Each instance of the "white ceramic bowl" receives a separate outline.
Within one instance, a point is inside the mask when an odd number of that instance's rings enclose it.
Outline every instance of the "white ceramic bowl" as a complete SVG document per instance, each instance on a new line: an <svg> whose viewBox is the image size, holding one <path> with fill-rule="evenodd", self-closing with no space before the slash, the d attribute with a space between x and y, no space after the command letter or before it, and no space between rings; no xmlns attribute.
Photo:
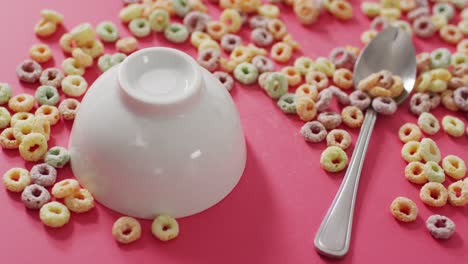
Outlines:
<svg viewBox="0 0 468 264"><path fill-rule="evenodd" d="M202 68L188 55L177 50L166 48L146 48L131 55L119 66L113 67L96 80L83 99L74 123L69 142L72 170L82 185L89 190L101 204L123 214L152 220L157 214L165 213L177 217L183 217L203 211L220 201L235 187L243 172L246 160L245 143L237 110L228 92L209 72Z"/></svg>

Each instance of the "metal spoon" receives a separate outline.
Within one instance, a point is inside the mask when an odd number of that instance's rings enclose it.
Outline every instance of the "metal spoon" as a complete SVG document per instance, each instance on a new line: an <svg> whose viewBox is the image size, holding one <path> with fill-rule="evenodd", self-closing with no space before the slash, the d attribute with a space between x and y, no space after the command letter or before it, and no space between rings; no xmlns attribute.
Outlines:
<svg viewBox="0 0 468 264"><path fill-rule="evenodd" d="M359 179L368 144L377 117L376 113L371 107L367 109L360 133L350 162L342 183L315 237L315 246L319 253L331 257L343 257L348 251L350 242L355 202ZM371 74L385 69L401 77L403 81L404 89L403 93L395 99L397 104L401 104L407 97L413 88L416 78L416 63L414 47L410 36L405 32L400 29L389 27L377 35L364 49L356 61L354 75L354 86L357 87L358 82Z"/></svg>

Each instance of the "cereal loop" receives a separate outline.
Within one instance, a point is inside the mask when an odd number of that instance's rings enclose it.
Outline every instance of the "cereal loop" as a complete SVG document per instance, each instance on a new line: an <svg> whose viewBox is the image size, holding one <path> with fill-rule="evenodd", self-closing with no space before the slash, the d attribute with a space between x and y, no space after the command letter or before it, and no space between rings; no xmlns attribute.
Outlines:
<svg viewBox="0 0 468 264"><path fill-rule="evenodd" d="M417 121L418 125L425 134L432 135L436 134L440 129L440 125L439 122L435 116L427 112L422 112Z"/></svg>
<svg viewBox="0 0 468 264"><path fill-rule="evenodd" d="M70 211L77 213L82 213L86 212L90 210L94 207L94 199L88 190L84 189L80 189L80 190L64 198L64 203Z"/></svg>
<svg viewBox="0 0 468 264"><path fill-rule="evenodd" d="M405 123L400 127L399 132L399 136L400 140L404 143L406 143L410 141L418 141L421 139L422 135L421 131L418 126L412 123Z"/></svg>
<svg viewBox="0 0 468 264"><path fill-rule="evenodd" d="M339 129L332 129L328 134L326 138L327 144L327 146L336 146L344 150L346 150L351 144L351 137L349 133L345 130Z"/></svg>
<svg viewBox="0 0 468 264"><path fill-rule="evenodd" d="M422 160L420 148L420 143L416 141L410 141L406 143L405 143L402 148L401 153L402 158L409 163L412 162L416 161L420 161Z"/></svg>
<svg viewBox="0 0 468 264"><path fill-rule="evenodd" d="M433 182L428 182L421 188L420 193L420 198L422 202L429 206L436 207L441 207L445 205L447 201L448 197L448 193L446 189L441 183Z"/></svg>
<svg viewBox="0 0 468 264"><path fill-rule="evenodd" d="M322 152L320 160L321 167L326 171L329 172L339 172L343 170L347 165L348 161L348 158L345 152L340 148L336 146L329 146Z"/></svg>
<svg viewBox="0 0 468 264"><path fill-rule="evenodd" d="M79 183L75 180L71 179L67 179L61 181L54 184L51 191L52 195L56 198L64 198L73 194L79 191L80 190Z"/></svg>
<svg viewBox="0 0 468 264"><path fill-rule="evenodd" d="M30 49L29 52L30 58L39 63L44 63L48 61L52 58L52 52L49 46L45 44L35 44L37 45L33 45Z"/></svg>
<svg viewBox="0 0 468 264"><path fill-rule="evenodd" d="M28 94L20 94L13 97L12 96L8 102L8 105L9 109L16 113L21 112L27 112L31 111L34 106L35 101L34 97Z"/></svg>
<svg viewBox="0 0 468 264"><path fill-rule="evenodd" d="M448 189L448 197L449 203L453 206L465 206L468 202L468 188L463 186L466 184L462 181L460 180L456 182L454 182L448 186L447 191Z"/></svg>
<svg viewBox="0 0 468 264"><path fill-rule="evenodd" d="M390 206L390 211L395 218L396 219L403 222L412 222L416 220L418 213L418 209L415 203L411 200L407 198L403 197L398 197L393 200L393 201Z"/></svg>
<svg viewBox="0 0 468 264"><path fill-rule="evenodd" d="M118 219L113 225L112 230L112 234L116 240L120 243L124 244L128 244L133 242L137 240L141 237L141 226L139 222L135 218L124 216Z"/></svg>
<svg viewBox="0 0 468 264"><path fill-rule="evenodd" d="M441 161L441 156L440 151L436 143L432 139L428 138L423 138L420 143L420 155L423 160L427 162L429 161L433 161L437 163Z"/></svg>
<svg viewBox="0 0 468 264"><path fill-rule="evenodd" d="M179 233L179 228L178 224L176 220L170 216L166 215L158 215L154 220L151 226L151 230L153 235L157 238L162 241L168 241L173 239L177 237Z"/></svg>
<svg viewBox="0 0 468 264"><path fill-rule="evenodd" d="M437 239L448 239L454 234L455 230L456 227L454 222L450 219L444 216L440 215L431 215L426 221L426 227L433 237Z"/></svg>
<svg viewBox="0 0 468 264"><path fill-rule="evenodd" d="M67 207L60 203L56 201L55 201L44 204L41 208L40 211L40 218L44 225L49 226L47 227L57 228L61 227L68 223L70 218L70 212L67 208Z"/></svg>
<svg viewBox="0 0 468 264"><path fill-rule="evenodd" d="M445 174L454 179L455 180L459 180L465 177L466 173L466 165L463 159L459 158L458 156L452 155L447 155L442 161L442 167L444 170Z"/></svg>
<svg viewBox="0 0 468 264"><path fill-rule="evenodd" d="M20 168L12 168L7 171L3 176L2 180L4 185L6 189L12 192L21 192L25 189L24 188L30 184L31 180L29 173L27 170Z"/></svg>
<svg viewBox="0 0 468 264"><path fill-rule="evenodd" d="M407 179L409 181L416 184L425 184L427 181L426 175L424 169L424 164L418 161L413 161L408 164L405 168L405 176Z"/></svg>

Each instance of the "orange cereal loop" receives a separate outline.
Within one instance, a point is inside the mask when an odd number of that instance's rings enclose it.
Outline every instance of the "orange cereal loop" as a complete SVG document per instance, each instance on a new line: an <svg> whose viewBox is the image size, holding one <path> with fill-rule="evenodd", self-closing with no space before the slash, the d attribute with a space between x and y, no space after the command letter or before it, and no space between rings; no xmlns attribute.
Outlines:
<svg viewBox="0 0 468 264"><path fill-rule="evenodd" d="M0 146L5 149L17 149L19 146L20 141L15 138L12 126L3 130L0 135Z"/></svg>
<svg viewBox="0 0 468 264"><path fill-rule="evenodd" d="M138 46L138 41L136 38L132 37L124 37L126 38L119 39L116 43L116 48L119 52L123 52L124 53L129 54L137 50Z"/></svg>
<svg viewBox="0 0 468 264"><path fill-rule="evenodd" d="M391 203L390 208L390 210L392 214L395 218L396 219L403 222L413 222L417 217L418 213L418 209L415 203L411 200L405 197L398 197Z"/></svg>
<svg viewBox="0 0 468 264"><path fill-rule="evenodd" d="M351 128L360 128L363 122L364 116L361 110L358 108L354 106L345 106L347 107L343 108L341 116L342 116L342 120L344 124Z"/></svg>
<svg viewBox="0 0 468 264"><path fill-rule="evenodd" d="M273 60L274 60L281 63L286 63L291 58L292 54L292 47L287 44L283 42L278 42L273 45L271 49L271 54L270 54Z"/></svg>
<svg viewBox="0 0 468 264"><path fill-rule="evenodd" d="M51 191L51 194L56 198L64 198L73 194L79 191L80 189L79 183L76 180L72 179L68 179L55 183Z"/></svg>
<svg viewBox="0 0 468 264"><path fill-rule="evenodd" d="M279 40L283 38L287 34L287 30L286 27L283 22L279 19L278 19L274 18L276 19L271 19L268 21L267 28L271 33L275 39Z"/></svg>
<svg viewBox="0 0 468 264"><path fill-rule="evenodd" d="M281 72L286 76L288 83L289 86L295 86L302 82L302 78L301 74L295 67L291 66L287 66L282 69Z"/></svg>
<svg viewBox="0 0 468 264"><path fill-rule="evenodd" d="M427 180L424 170L424 164L418 161L413 161L408 164L405 168L405 176L407 179L409 181L416 184L424 184L428 181Z"/></svg>
<svg viewBox="0 0 468 264"><path fill-rule="evenodd" d="M368 93L371 97L375 98L376 97L390 97L391 95L391 91L383 87L379 86L375 86L368 91Z"/></svg>
<svg viewBox="0 0 468 264"><path fill-rule="evenodd" d="M51 125L54 125L59 121L60 117L59 111L55 106L43 105L37 109L35 113L36 116L42 115L46 117Z"/></svg>
<svg viewBox="0 0 468 264"><path fill-rule="evenodd" d="M353 74L350 70L343 68L342 68L335 71L333 77L333 81L339 88L344 89L348 89L352 87L353 85Z"/></svg>
<svg viewBox="0 0 468 264"><path fill-rule="evenodd" d="M249 62L253 56L252 52L251 51L248 47L242 46L238 46L231 52L230 57L231 60L239 63L244 62Z"/></svg>
<svg viewBox="0 0 468 264"><path fill-rule="evenodd" d="M441 38L446 42L454 45L458 43L462 40L463 36L463 34L460 29L456 26L455 25L447 24L441 28L439 33L440 33Z"/></svg>
<svg viewBox="0 0 468 264"><path fill-rule="evenodd" d="M448 197L448 193L446 189L441 183L433 182L428 182L421 188L420 193L420 198L422 202L429 206L436 207L441 207L445 205L447 201Z"/></svg>
<svg viewBox="0 0 468 264"><path fill-rule="evenodd" d="M78 213L82 213L86 212L90 210L94 207L94 199L90 192L88 190L84 189L80 189L80 190L64 198L64 202L68 209L73 212Z"/></svg>
<svg viewBox="0 0 468 264"><path fill-rule="evenodd" d="M44 156L46 154L48 145L45 136L39 133L31 133L24 136L21 140L19 147L19 151L21 156L25 161L29 161L34 162L41 160Z"/></svg>
<svg viewBox="0 0 468 264"><path fill-rule="evenodd" d="M316 86L308 84L302 84L296 89L295 93L297 97L298 98L302 96L304 96L308 97L314 101L316 101L318 94L318 90L316 87Z"/></svg>
<svg viewBox="0 0 468 264"><path fill-rule="evenodd" d="M463 206L467 204L468 204L468 183L464 183L464 181L460 180L455 182L454 182L448 186L448 197L449 203L453 206ZM463 185L467 185L466 187Z"/></svg>
<svg viewBox="0 0 468 264"><path fill-rule="evenodd" d="M329 81L327 76L325 73L318 71L311 70L313 71L309 71L306 75L306 83L310 84L317 87L318 91L320 91L328 87L329 85Z"/></svg>
<svg viewBox="0 0 468 264"><path fill-rule="evenodd" d="M2 178L4 186L6 187L6 189L12 192L22 192L26 186L30 185L31 179L28 171L22 168L12 168L5 173Z"/></svg>
<svg viewBox="0 0 468 264"><path fill-rule="evenodd" d="M313 120L316 116L317 114L317 110L315 104L315 103L311 98L304 96L296 99L296 111L300 119L306 122Z"/></svg>
<svg viewBox="0 0 468 264"><path fill-rule="evenodd" d="M353 14L353 10L351 4L346 1L340 0L336 0L331 2L330 9L331 14L335 16L337 18L341 20L348 20L352 18Z"/></svg>
<svg viewBox="0 0 468 264"><path fill-rule="evenodd" d="M113 225L112 230L112 234L118 243L128 244L137 240L141 237L141 226L139 222L135 218L124 216L118 219Z"/></svg>
<svg viewBox="0 0 468 264"><path fill-rule="evenodd" d="M388 89L392 95L390 96L394 98L397 97L402 93L404 88L403 86L403 82L401 78L398 76L394 75L392 76L393 82L392 86Z"/></svg>
<svg viewBox="0 0 468 264"><path fill-rule="evenodd" d="M400 127L399 132L399 136L400 140L404 143L406 143L410 141L418 141L422 138L422 133L420 129L416 124L410 123L405 123Z"/></svg>
<svg viewBox="0 0 468 264"><path fill-rule="evenodd" d="M30 48L29 53L30 57L35 61L39 63L44 63L48 61L52 58L52 52L49 46L45 44L37 44L35 45L34 45Z"/></svg>
<svg viewBox="0 0 468 264"><path fill-rule="evenodd" d="M20 94L11 98L8 102L8 106L12 111L16 113L19 112L28 112L32 110L34 106L35 100L33 96L28 94Z"/></svg>
<svg viewBox="0 0 468 264"><path fill-rule="evenodd" d="M206 31L212 38L216 40L220 40L222 37L228 33L228 29L226 25L225 24L218 21L211 21L209 22L208 22L206 27Z"/></svg>

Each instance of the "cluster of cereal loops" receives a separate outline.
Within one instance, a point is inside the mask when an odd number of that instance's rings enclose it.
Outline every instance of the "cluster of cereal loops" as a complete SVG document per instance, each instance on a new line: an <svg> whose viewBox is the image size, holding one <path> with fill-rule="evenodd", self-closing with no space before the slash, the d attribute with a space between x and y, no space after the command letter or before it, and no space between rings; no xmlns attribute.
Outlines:
<svg viewBox="0 0 468 264"><path fill-rule="evenodd" d="M431 10L428 0L383 0L379 3L373 2L363 2L361 5L362 12L368 17L373 19L370 25L370 29L362 33L361 37L361 41L366 44L377 35L379 31L391 25L399 28L405 31L410 35L414 34L420 38L426 39L432 37L438 33L441 39L448 44L455 45L463 39L464 35L468 35L468 24L465 0L436 1ZM463 10L461 16L462 20L457 24L450 24L455 18L456 9ZM402 20L404 16L407 20Z"/></svg>
<svg viewBox="0 0 468 264"><path fill-rule="evenodd" d="M112 233L117 242L124 244L128 244L138 240L141 236L142 229L140 224L138 220L134 218L126 216L122 216L113 225L112 229ZM173 239L177 237L179 233L179 227L177 221L173 218L167 215L158 215L153 221L151 227L151 231L154 237L155 237L161 241L168 241Z"/></svg>
<svg viewBox="0 0 468 264"><path fill-rule="evenodd" d="M435 207L441 207L447 204L447 200L452 206L459 207L464 206L468 204L468 178L463 180L466 174L466 165L464 160L457 156L453 155L448 155L443 158L435 141L429 138L422 138L423 133L427 135L433 135L437 133L441 127L437 118L427 112L422 112L418 118L417 125L413 123L406 123L401 126L398 132L400 140L404 143L401 153L402 157L408 164L405 169L404 174L407 180L413 184L422 185L419 195L422 202L428 206ZM436 238L441 239L448 239L455 231L455 224L445 216L433 215L427 219L426 225L431 234ZM396 219L405 222L410 222L415 220L417 216L417 208L414 202L406 198L398 197L393 202L390 208L393 215ZM442 126L445 132L451 136L458 137L464 135L465 128L464 124L460 119L447 115L442 120ZM451 177L454 181L446 187L442 184L446 181L446 176Z"/></svg>
<svg viewBox="0 0 468 264"><path fill-rule="evenodd" d="M351 5L348 1L342 0L327 0L323 1L309 0L270 0L271 3L282 2L288 6L292 6L294 12L299 22L304 25L308 25L312 24L316 22L320 14L325 10L327 11L337 19L345 21L351 19L353 16L353 9ZM275 6L264 5L266 10L275 10L278 8Z"/></svg>

